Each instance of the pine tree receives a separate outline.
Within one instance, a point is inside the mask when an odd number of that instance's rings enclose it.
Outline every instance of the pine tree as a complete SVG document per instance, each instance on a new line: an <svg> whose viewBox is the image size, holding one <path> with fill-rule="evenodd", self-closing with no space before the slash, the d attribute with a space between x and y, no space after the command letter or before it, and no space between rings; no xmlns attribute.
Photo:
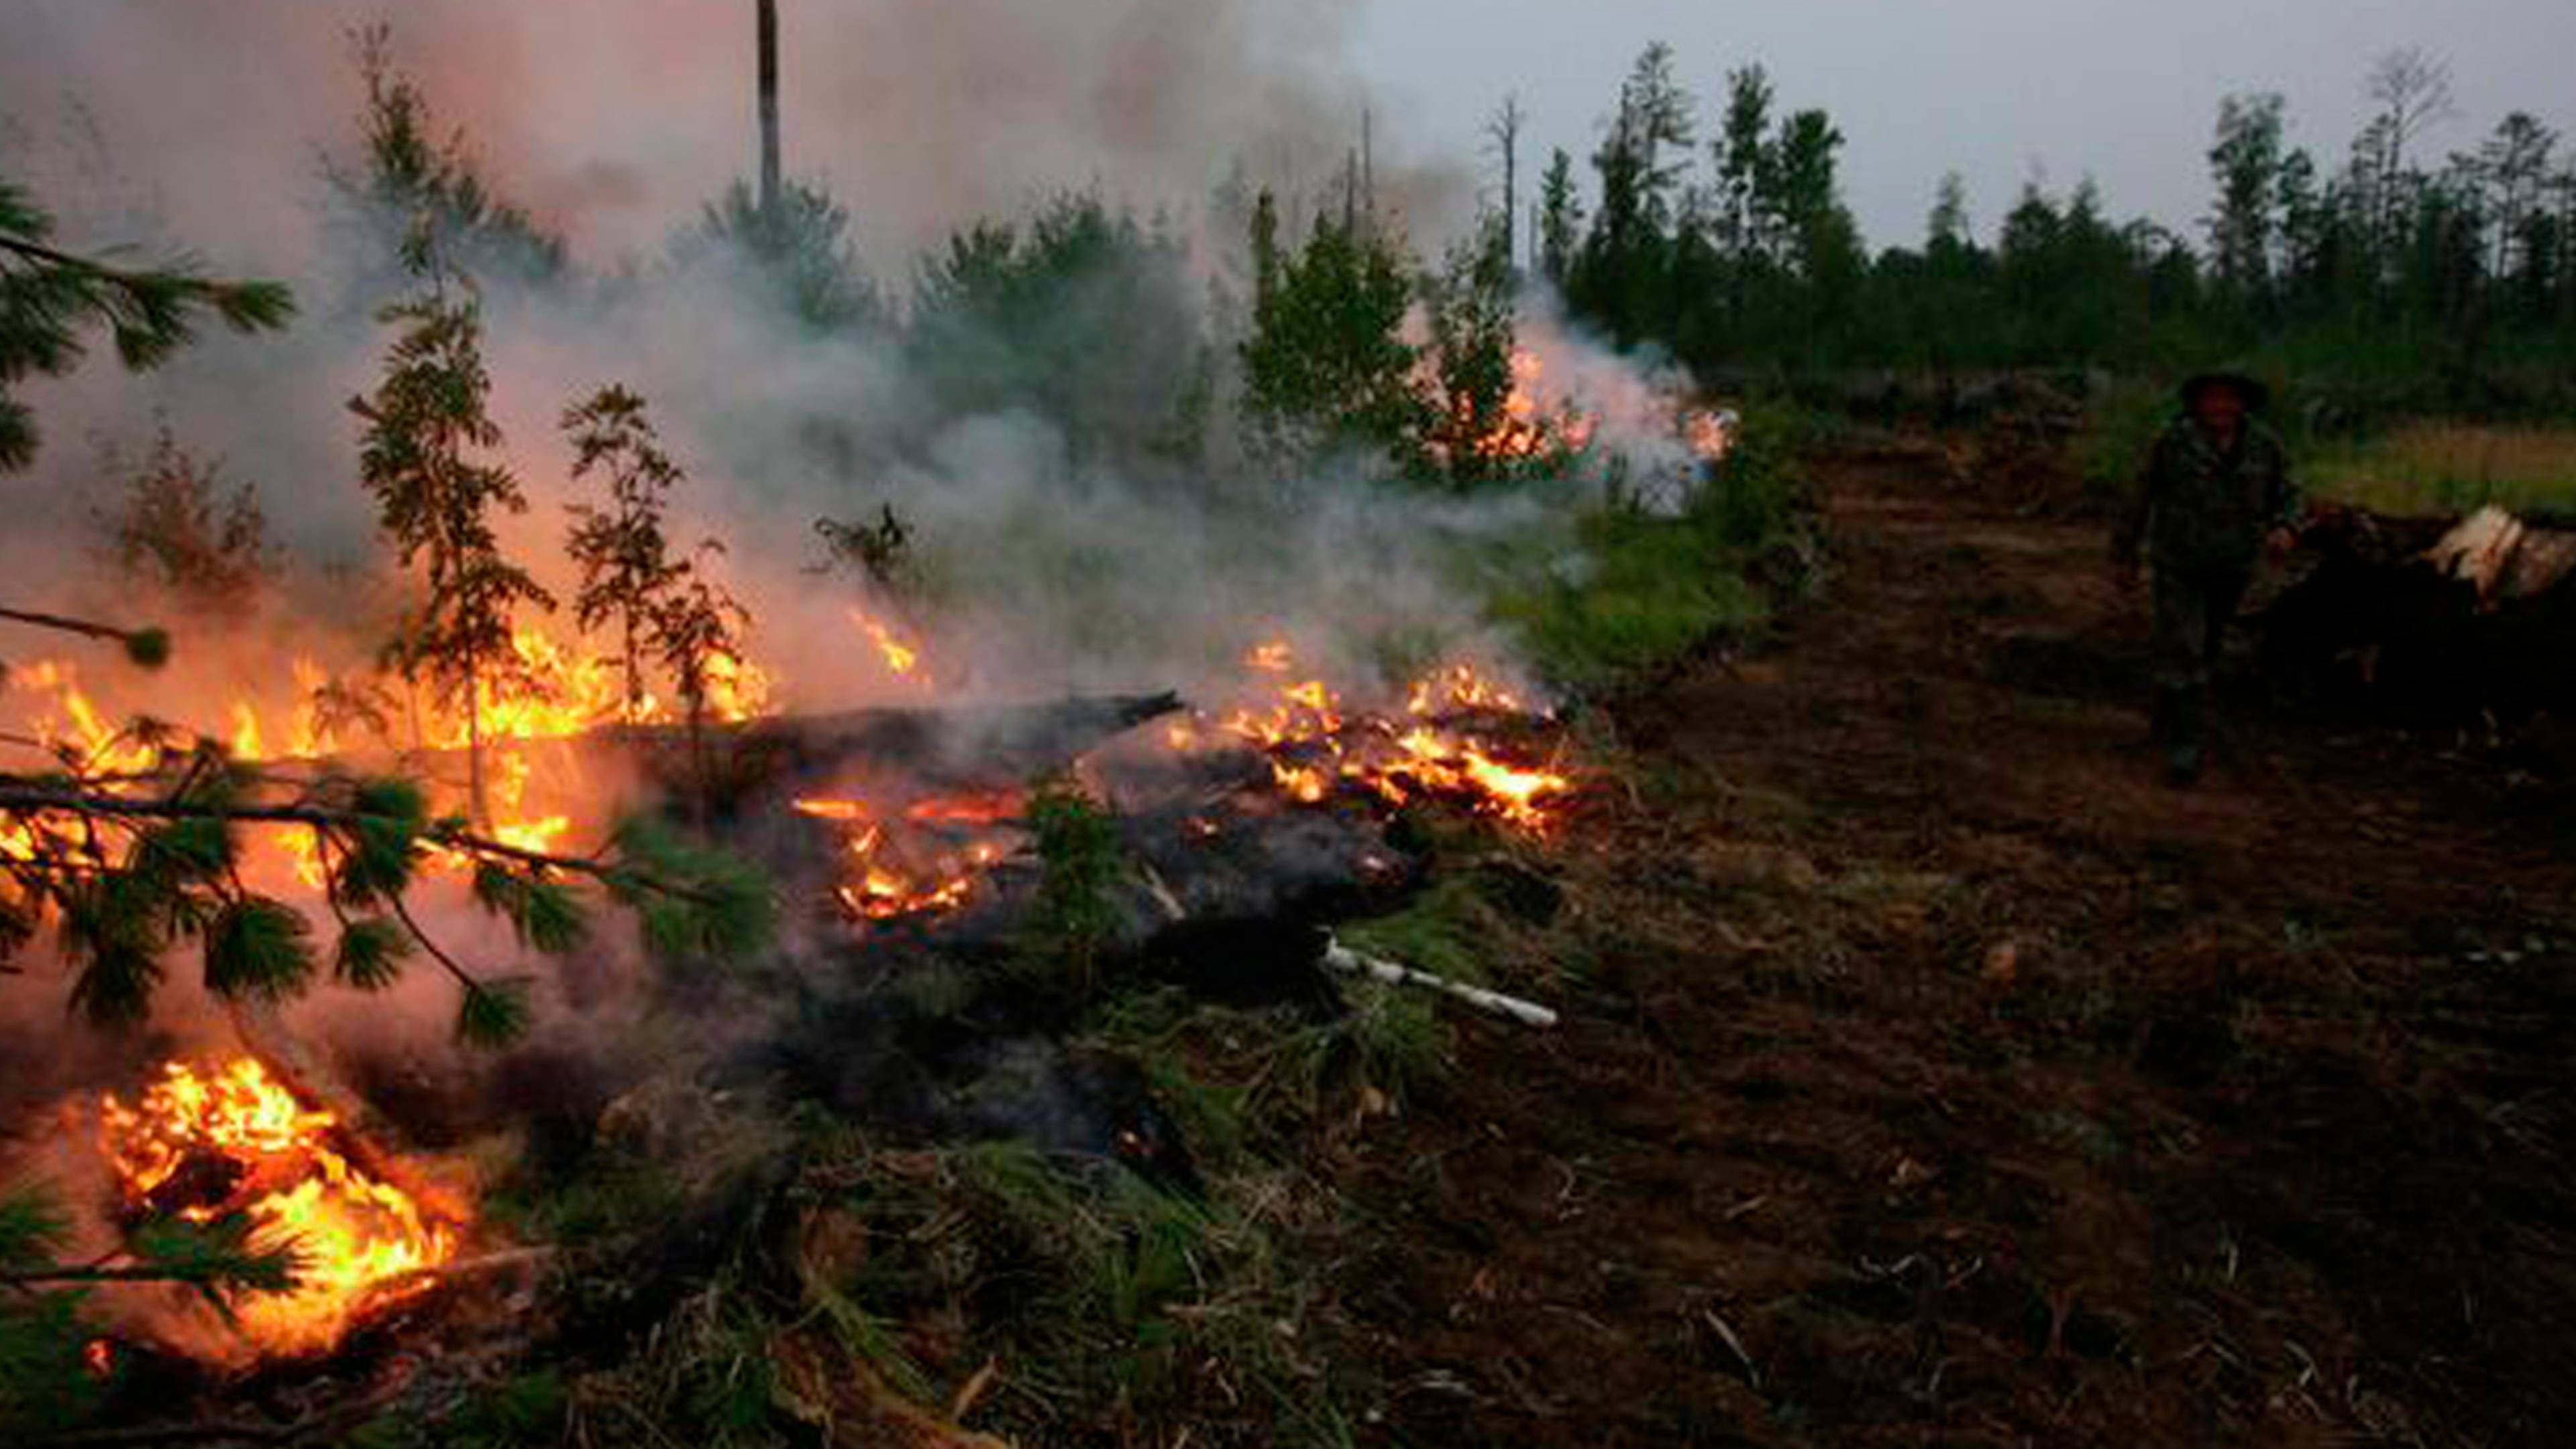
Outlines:
<svg viewBox="0 0 2576 1449"><path fill-rule="evenodd" d="M2218 281L2239 305L2254 308L2258 317L2269 318L2274 288L2274 260L2284 159L2285 103L2279 94L2229 96L2222 101L2215 139L2207 156L2217 195L2216 208L2207 221L2213 267Z"/></svg>
<svg viewBox="0 0 2576 1449"><path fill-rule="evenodd" d="M490 517L495 509L524 512L525 498L506 464L481 456L501 444L500 430L487 413L491 382L482 357L480 307L473 284L450 269L431 234L415 235L410 263L425 290L379 312L380 321L403 328L388 352L386 374L373 395L350 400L349 408L363 423L360 478L378 505L379 525L404 567L421 569L423 594L388 653L407 681L428 681L441 701L464 713L468 726L469 803L475 821L488 822L480 719L488 690L501 685L534 688L513 647L515 614L521 606L554 607L549 593L501 555Z"/></svg>
<svg viewBox="0 0 2576 1449"><path fill-rule="evenodd" d="M1563 288L1581 240L1584 212L1573 175L1573 159L1563 148L1556 148L1541 181L1538 238L1541 274L1553 285Z"/></svg>
<svg viewBox="0 0 2576 1449"><path fill-rule="evenodd" d="M1515 302L1506 231L1497 217L1489 217L1478 239L1454 247L1441 275L1427 280L1422 294L1430 339L1429 359L1433 390L1422 468L1437 470L1451 486L1464 489L1505 477L1515 462L1543 448L1542 423L1519 424L1507 411L1514 387ZM1516 436L1524 427L1534 430L1528 437Z"/></svg>
<svg viewBox="0 0 2576 1449"><path fill-rule="evenodd" d="M1275 206L1266 195L1255 208L1254 243L1257 279L1252 332L1240 349L1246 412L1264 447L1280 461L1299 464L1338 447L1360 446L1403 457L1420 440L1425 406L1412 381L1418 352L1402 335L1413 292L1406 263L1391 240L1320 217L1305 247L1292 256L1278 244Z"/></svg>
<svg viewBox="0 0 2576 1449"><path fill-rule="evenodd" d="M335 225L361 233L377 256L401 262L407 270L423 235L464 271L534 280L555 277L567 264L564 241L544 231L526 210L501 198L474 167L461 132L440 136L427 96L394 61L391 27L378 23L352 31L351 42L366 101L360 119L360 152L354 163L326 155L322 174L339 206Z"/></svg>

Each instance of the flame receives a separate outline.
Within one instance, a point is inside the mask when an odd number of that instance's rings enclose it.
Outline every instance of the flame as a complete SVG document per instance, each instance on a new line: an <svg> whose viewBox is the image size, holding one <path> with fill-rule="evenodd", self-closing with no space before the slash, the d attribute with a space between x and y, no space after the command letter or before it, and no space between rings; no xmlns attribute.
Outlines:
<svg viewBox="0 0 2576 1449"><path fill-rule="evenodd" d="M889 627L860 610L854 608L849 611L850 618L870 640L889 672L900 679L925 685L932 683L928 673L921 667L921 651L918 646L903 639Z"/></svg>
<svg viewBox="0 0 2576 1449"><path fill-rule="evenodd" d="M926 799L899 811L899 824L892 833L866 801L848 798L801 798L791 802L795 812L839 827L843 870L834 895L851 917L863 922L881 922L950 912L967 902L989 870L1007 856L1008 826L1024 807L1020 795L1012 792L979 796ZM960 845L953 840L960 827L976 832Z"/></svg>
<svg viewBox="0 0 2576 1449"><path fill-rule="evenodd" d="M244 1055L218 1065L170 1061L131 1108L112 1093L100 1099L102 1144L128 1209L154 1208L154 1197L198 1164L219 1163L230 1175L206 1172L207 1187L175 1205L177 1217L200 1224L237 1212L252 1221L251 1246L262 1251L291 1246L299 1257L295 1283L285 1292L245 1294L234 1306L238 1329L264 1357L325 1353L368 1317L423 1290L422 1271L452 1259L462 1225L351 1163L342 1150L347 1138L333 1113L303 1104L256 1059Z"/></svg>
<svg viewBox="0 0 2576 1449"><path fill-rule="evenodd" d="M1547 456L1560 451L1580 453L1589 447L1600 421L1568 399L1550 396L1544 360L1533 350L1516 346L1510 358L1511 385L1498 416L1478 434L1451 446L1473 458L1497 462L1519 462ZM1460 397L1455 404L1452 433L1462 437L1477 427L1472 398Z"/></svg>
<svg viewBox="0 0 2576 1449"><path fill-rule="evenodd" d="M560 741L611 725L678 725L686 714L680 703L646 692L630 700L617 658L523 627L513 633L511 669L494 671L473 711L416 694L400 717L407 737L375 741L380 748L405 743L434 751L461 751L478 737L484 748L490 835L517 848L555 854L570 836L582 809L598 795ZM148 782L119 779L160 773L202 740L184 729L120 727L109 722L122 716L92 698L72 665L47 659L10 672L2 689L31 740L109 792L148 789ZM337 680L308 657L292 660L293 703L278 709L241 696L208 707L226 726L220 742L234 759L251 764L332 758L363 742L344 740L324 701L337 683L356 693L399 694L399 680ZM744 658L719 654L708 662L705 709L715 723L735 723L771 713L775 683L767 672ZM290 878L317 890L325 877L317 846L306 829L286 827L251 831L250 869L262 878ZM39 849L41 821L0 824L0 854L25 860Z"/></svg>
<svg viewBox="0 0 2576 1449"><path fill-rule="evenodd" d="M1549 823L1548 806L1572 789L1572 780L1554 770L1511 762L1488 740L1453 725L1459 719L1493 721L1526 713L1517 695L1463 661L1424 674L1405 693L1405 719L1352 711L1322 680L1309 679L1281 685L1266 706L1239 708L1212 727L1261 752L1277 790L1298 804L1320 804L1344 783L1399 807L1424 798L1447 798L1527 832L1542 833ZM1284 645L1263 645L1246 659L1266 673L1288 674L1295 666ZM1203 747L1207 724L1174 724L1165 734L1172 747L1185 752Z"/></svg>
<svg viewBox="0 0 2576 1449"><path fill-rule="evenodd" d="M76 667L64 661L39 660L9 673L6 680L9 691L35 697L25 716L26 729L47 752L72 763L83 774L121 775L148 772L161 761L161 747L132 730L110 725L109 717L81 687Z"/></svg>
<svg viewBox="0 0 2576 1449"><path fill-rule="evenodd" d="M1705 463L1716 463L1725 459L1733 447L1737 426L1734 413L1691 408L1683 416L1683 436L1694 456Z"/></svg>

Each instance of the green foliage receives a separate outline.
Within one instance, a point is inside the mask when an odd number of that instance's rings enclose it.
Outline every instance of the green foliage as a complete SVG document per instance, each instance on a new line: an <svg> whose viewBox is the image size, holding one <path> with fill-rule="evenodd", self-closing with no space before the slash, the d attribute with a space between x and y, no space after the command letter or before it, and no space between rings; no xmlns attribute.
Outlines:
<svg viewBox="0 0 2576 1449"><path fill-rule="evenodd" d="M170 1283L192 1290L222 1313L239 1293L281 1291L291 1285L302 1264L293 1244L257 1249L250 1242L255 1225L239 1215L200 1225L171 1219L149 1221L128 1233L125 1250L115 1257L72 1263L59 1260L70 1245L69 1222L48 1190L22 1183L0 1189L0 1432L58 1432L85 1423L98 1406L100 1385L84 1360L83 1347L97 1331L82 1314L88 1286L117 1281Z"/></svg>
<svg viewBox="0 0 2576 1449"><path fill-rule="evenodd" d="M588 920L571 891L561 882L489 858L477 865L472 883L475 897L486 909L509 922L522 945L545 954L560 955L576 949L588 938Z"/></svg>
<svg viewBox="0 0 2576 1449"><path fill-rule="evenodd" d="M1198 449L1193 411L1208 361L1195 288L1182 244L1162 228L1110 210L1096 194L1065 194L1053 199L1020 224L983 222L952 236L945 251L923 264L915 288L904 352L937 406L949 417L1026 410L1060 429L1075 467L1113 466L1131 470L1195 462Z"/></svg>
<svg viewBox="0 0 2576 1449"><path fill-rule="evenodd" d="M171 640L167 631L157 627L147 627L126 632L123 640L128 661L139 668L158 669L168 662L171 652Z"/></svg>
<svg viewBox="0 0 2576 1449"><path fill-rule="evenodd" d="M2322 443L2303 461L2302 482L2318 495L2391 513L2459 513L2492 504L2527 512L2576 513L2576 428L2539 426L2509 427L2422 423L2405 424L2370 437Z"/></svg>
<svg viewBox="0 0 2576 1449"><path fill-rule="evenodd" d="M714 660L740 654L739 628L749 615L725 592L705 579L697 558L674 558L663 527L670 492L686 475L660 448L640 395L613 384L567 410L561 424L576 448L575 479L605 470L610 480L610 505L604 509L578 503L569 506L576 521L566 548L583 573L575 604L577 621L585 631L614 620L618 624L626 707L632 719L646 695L643 656L648 650L672 677L697 749ZM699 544L699 557L722 550L711 538Z"/></svg>
<svg viewBox="0 0 2576 1449"><path fill-rule="evenodd" d="M481 457L503 441L487 410L491 381L482 355L480 309L476 294L424 232L410 255L424 290L379 312L380 321L402 328L388 352L385 376L372 396L351 399L347 407L363 423L360 479L377 504L379 527L404 567L420 567L424 592L388 652L407 680L423 677L469 720L470 795L475 819L486 819L479 724L484 688L499 681L534 688L513 647L515 613L523 604L551 610L552 596L500 553L492 512L524 512L527 502L506 464Z"/></svg>
<svg viewBox="0 0 2576 1449"><path fill-rule="evenodd" d="M2576 354L2576 175L2554 131L2526 113L2508 114L2481 144L2438 165L2416 154L2424 128L2450 105L2441 68L2418 55L2394 70L2383 111L2355 137L2342 167L2289 143L2292 123L2276 94L2228 96L2206 153L2214 193L2202 249L2146 220L2115 218L2089 180L2062 194L2027 185L1985 243L1972 233L1964 186L1944 177L1924 243L1866 256L1837 188L1841 134L1822 110L1782 111L1771 78L1757 65L1731 73L1712 150L1713 184L1687 188L1671 138L1689 135L1690 109L1659 46L1640 59L1605 127L1588 230L1558 279L1573 314L1623 345L1658 345L1711 378L1888 366L1948 369L2091 365L2166 373L2248 354L2379 394L2396 387L2411 406L2483 415L2568 413L2576 403L2565 377Z"/></svg>
<svg viewBox="0 0 2576 1449"><path fill-rule="evenodd" d="M10 390L30 377L59 377L74 370L86 354L85 335L93 328L105 329L122 365L131 371L149 370L192 341L201 320L209 314L233 330L243 333L281 329L295 312L288 289L274 282L230 282L204 278L185 258L153 268L127 268L59 249L53 242L53 220L21 185L0 176L0 474L32 463L41 439L33 414Z"/></svg>
<svg viewBox="0 0 2576 1449"><path fill-rule="evenodd" d="M441 137L424 92L394 61L390 26L375 24L350 32L354 59L365 91L360 158L355 165L326 156L323 175L346 210L343 220L370 232L382 254L408 257L418 246L430 245L469 271L535 280L554 276L564 268L566 252L562 240L543 231L524 210L501 200L473 167L461 131Z"/></svg>
<svg viewBox="0 0 2576 1449"><path fill-rule="evenodd" d="M256 796L274 788L211 752L198 755L180 790L166 799L136 800L66 778L31 783L0 775L0 819L24 829L25 851L0 859L0 948L22 949L49 919L72 979L72 1006L96 1024L122 1027L146 1018L169 952L192 937L203 947L205 987L219 998L276 1001L310 989L327 949L334 981L364 991L389 987L416 950L431 956L461 987L458 1036L477 1046L506 1042L523 1030L531 1001L525 981L487 981L470 972L423 932L403 902L419 863L433 847L467 860L479 904L508 922L524 947L543 954L571 953L588 940L589 916L573 881L591 877L644 918L645 934L660 950L695 957L742 954L766 939L775 911L765 884L747 864L638 825L625 829L608 858L538 857L474 836L461 819L428 819L418 787L408 782L323 777L282 805ZM326 946L316 943L310 919L290 905L248 892L233 871L244 823L310 832L324 866L324 902L339 930Z"/></svg>
<svg viewBox="0 0 2576 1449"><path fill-rule="evenodd" d="M706 206L696 244L725 250L753 271L781 310L817 333L875 330L891 325L890 309L847 238L849 212L823 188L790 181L783 183L775 207L764 209L747 183L736 180L719 201Z"/></svg>
<svg viewBox="0 0 2576 1449"><path fill-rule="evenodd" d="M621 822L612 836L613 870L605 877L613 897L639 912L647 944L664 960L741 960L766 945L775 931L777 902L766 880L747 861L691 840L664 823L639 814Z"/></svg>
<svg viewBox="0 0 2576 1449"><path fill-rule="evenodd" d="M1337 932L1341 940L1353 949L1468 984L1479 984L1487 980L1485 943L1493 939L1501 928L1495 914L1469 879L1452 879L1439 882L1396 914L1354 923Z"/></svg>
<svg viewBox="0 0 2576 1449"><path fill-rule="evenodd" d="M1087 990L1100 952L1107 945L1119 922L1113 892L1127 868L1112 815L1071 777L1048 781L1030 796L1025 817L1043 868L1038 893L1024 930L1024 949L1031 959L1065 975Z"/></svg>
<svg viewBox="0 0 2576 1449"><path fill-rule="evenodd" d="M1428 419L1412 379L1418 356L1402 335L1412 291L1402 253L1371 224L1320 217L1303 249L1291 252L1279 243L1277 207L1267 191L1258 199L1252 224L1256 279L1252 332L1239 347L1247 422L1270 457L1292 466L1353 447L1397 458L1411 453Z"/></svg>
<svg viewBox="0 0 2576 1449"><path fill-rule="evenodd" d="M1742 575L1748 552L1739 518L1759 510L1758 493L1750 489L1732 498L1722 489L1703 493L1681 517L1665 519L1617 504L1588 510L1575 524L1576 551L1520 561L1496 594L1495 615L1515 627L1543 670L1560 684L1594 688L1673 662L1714 635L1755 626L1767 608Z"/></svg>
<svg viewBox="0 0 2576 1449"><path fill-rule="evenodd" d="M276 900L246 895L224 902L203 932L205 986L220 998L277 1001L299 995L308 987L316 968L309 923L300 913Z"/></svg>
<svg viewBox="0 0 2576 1449"><path fill-rule="evenodd" d="M877 518L872 522L862 519L845 522L829 518L818 519L814 526L826 549L824 561L807 572L822 574L845 571L897 602L917 600L924 591L928 580L913 541L912 527L888 504L880 504Z"/></svg>
<svg viewBox="0 0 2576 1449"><path fill-rule="evenodd" d="M416 950L414 940L395 922L380 918L364 918L348 921L341 930L332 967L335 980L354 989L371 992L384 990L398 980L404 965Z"/></svg>
<svg viewBox="0 0 2576 1449"><path fill-rule="evenodd" d="M532 1010L530 981L526 978L510 978L492 981L475 981L466 985L461 995L454 1035L462 1045L490 1049L507 1046L524 1035Z"/></svg>
<svg viewBox="0 0 2576 1449"><path fill-rule="evenodd" d="M1573 450L1557 419L1515 417L1510 410L1516 382L1514 373L1516 281L1507 247L1508 235L1496 218L1488 218L1477 241L1454 248L1441 275L1424 280L1422 296L1429 334L1427 383L1417 382L1424 394L1422 439L1405 462L1417 473L1462 490L1564 468Z"/></svg>

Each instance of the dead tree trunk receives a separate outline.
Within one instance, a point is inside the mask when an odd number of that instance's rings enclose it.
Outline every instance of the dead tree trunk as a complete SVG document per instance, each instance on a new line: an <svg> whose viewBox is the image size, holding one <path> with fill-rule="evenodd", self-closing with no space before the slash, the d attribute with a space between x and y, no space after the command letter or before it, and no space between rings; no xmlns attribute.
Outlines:
<svg viewBox="0 0 2576 1449"><path fill-rule="evenodd" d="M776 0L757 0L758 47L758 96L760 136L760 182L759 203L764 218L775 222L780 204L781 171L778 84L778 36Z"/></svg>

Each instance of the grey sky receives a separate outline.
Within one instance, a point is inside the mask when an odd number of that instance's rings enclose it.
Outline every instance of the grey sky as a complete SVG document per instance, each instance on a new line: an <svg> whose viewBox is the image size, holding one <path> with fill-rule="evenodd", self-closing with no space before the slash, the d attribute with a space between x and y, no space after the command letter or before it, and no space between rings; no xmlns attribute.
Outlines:
<svg viewBox="0 0 2576 1449"><path fill-rule="evenodd" d="M2576 0L1722 0L1508 0L1370 0L1350 47L1387 117L1420 151L1464 150L1502 92L1517 89L1531 113L1535 156L1558 144L1585 160L1631 60L1651 38L1675 46L1685 82L1701 97L1705 132L1728 68L1754 60L1769 67L1784 105L1828 108L1848 139L1843 172L1848 197L1874 245L1915 241L1941 173L1962 171L1982 238L2036 167L2060 191L2094 175L2116 216L2145 213L2174 226L2195 223L2207 204L2202 156L2220 97L2241 90L2281 90L2289 99L2294 141L2339 159L2363 111L2362 80L2378 54L2417 44L2451 61L2462 117L2431 137L2438 150L2466 149L2510 109L2528 109L2564 131L2576 120Z"/></svg>

